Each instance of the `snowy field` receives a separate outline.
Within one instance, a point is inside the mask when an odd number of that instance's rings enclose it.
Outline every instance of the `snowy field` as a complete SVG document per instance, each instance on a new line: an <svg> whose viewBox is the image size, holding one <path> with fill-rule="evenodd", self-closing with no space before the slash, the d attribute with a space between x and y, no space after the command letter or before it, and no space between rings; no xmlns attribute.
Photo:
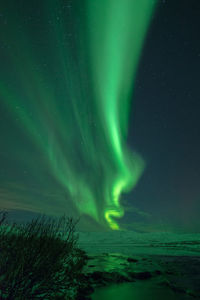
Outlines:
<svg viewBox="0 0 200 300"><path fill-rule="evenodd" d="M182 256L189 255L200 256L200 233L191 234L187 234L159 233L139 233L132 231L114 231L112 232L79 232L79 246L89 254L102 253L120 253L128 255L144 255L148 254L153 255L180 255Z"/></svg>

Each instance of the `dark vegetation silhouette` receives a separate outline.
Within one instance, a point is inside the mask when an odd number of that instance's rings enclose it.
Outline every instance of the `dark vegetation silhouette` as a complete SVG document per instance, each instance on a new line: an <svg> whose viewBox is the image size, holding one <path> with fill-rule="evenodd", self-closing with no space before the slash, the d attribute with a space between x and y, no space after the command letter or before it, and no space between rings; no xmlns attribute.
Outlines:
<svg viewBox="0 0 200 300"><path fill-rule="evenodd" d="M79 220L74 220L64 215L57 220L48 220L45 215L25 224L18 224L14 222L10 225L6 220L7 211L0 211L0 299L17 299L21 300L42 299L78 299L83 278L82 270L86 262L87 256L83 250L79 249L77 245L78 235L75 231L75 227Z"/></svg>

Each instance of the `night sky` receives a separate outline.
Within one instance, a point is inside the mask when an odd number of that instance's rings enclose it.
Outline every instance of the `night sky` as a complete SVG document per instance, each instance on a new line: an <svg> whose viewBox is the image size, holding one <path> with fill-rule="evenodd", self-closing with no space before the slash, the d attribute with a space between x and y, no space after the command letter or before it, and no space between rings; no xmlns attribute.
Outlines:
<svg viewBox="0 0 200 300"><path fill-rule="evenodd" d="M200 4L198 0L159 1L155 8L155 1L141 0L141 7L134 6L134 1L124 0L128 7L119 4L123 2L111 0L112 6L107 10L98 6L106 1L75 1L3 1L0 5L0 207L10 210L10 215L21 220L26 220L38 212L58 217L63 213L74 216L81 216L81 228L87 230L110 227L114 229L120 228L141 231L167 231L200 232L200 142L199 138L200 126L200 93L198 87L200 75L200 41L199 37L200 21ZM125 25L121 27L117 18Z"/></svg>

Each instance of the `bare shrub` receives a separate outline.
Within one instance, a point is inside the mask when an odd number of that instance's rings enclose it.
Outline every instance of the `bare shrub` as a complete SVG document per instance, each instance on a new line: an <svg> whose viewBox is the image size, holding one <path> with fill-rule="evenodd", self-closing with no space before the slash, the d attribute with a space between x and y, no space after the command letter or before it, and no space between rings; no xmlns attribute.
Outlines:
<svg viewBox="0 0 200 300"><path fill-rule="evenodd" d="M75 299L77 293L79 282L79 277L85 262L85 253L77 247L78 236L75 232L75 226L79 220L74 221L73 219L63 215L58 221L54 220L48 221L44 215L26 224L18 224L14 223L10 226L5 226L6 215L4 211L0 220L0 299L56 299L56 297L64 300L67 294L67 299Z"/></svg>

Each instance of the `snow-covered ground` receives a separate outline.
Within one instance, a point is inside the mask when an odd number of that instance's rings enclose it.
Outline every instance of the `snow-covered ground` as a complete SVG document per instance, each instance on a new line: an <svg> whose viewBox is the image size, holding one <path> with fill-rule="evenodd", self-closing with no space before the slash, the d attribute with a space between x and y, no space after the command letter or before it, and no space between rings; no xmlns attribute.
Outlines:
<svg viewBox="0 0 200 300"><path fill-rule="evenodd" d="M115 231L111 232L79 232L79 246L87 252L92 254L97 253L120 253L129 255L138 254L173 255L200 255L200 233L190 234L177 234L164 232L158 233L139 233L132 231Z"/></svg>

